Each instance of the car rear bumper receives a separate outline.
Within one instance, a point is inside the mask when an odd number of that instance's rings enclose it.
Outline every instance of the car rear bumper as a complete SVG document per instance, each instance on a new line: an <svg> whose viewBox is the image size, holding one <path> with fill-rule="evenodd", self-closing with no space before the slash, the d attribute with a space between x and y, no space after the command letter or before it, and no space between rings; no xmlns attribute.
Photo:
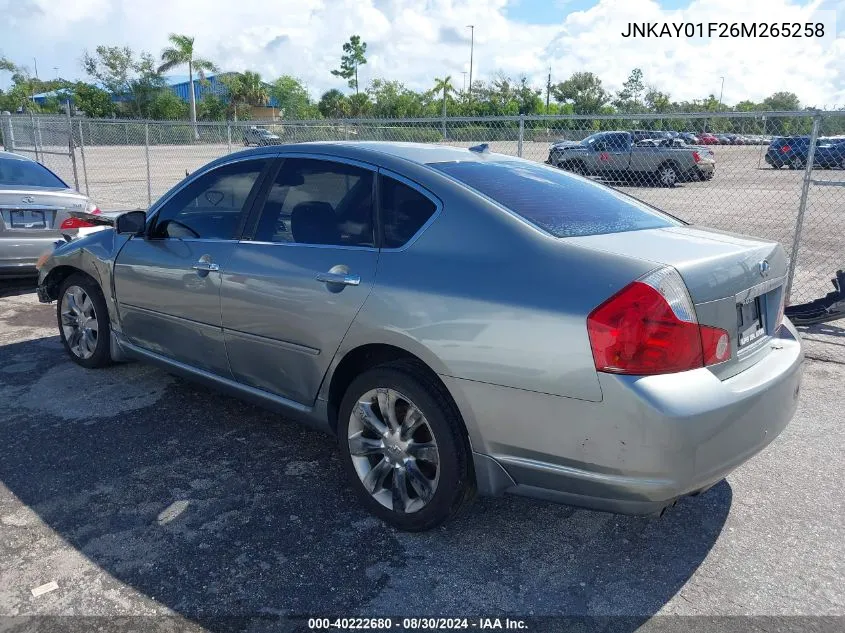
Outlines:
<svg viewBox="0 0 845 633"><path fill-rule="evenodd" d="M804 356L797 333L789 323L765 360L722 382L706 368L666 376L636 377L600 374L603 401L591 402L448 378L447 382L468 422L474 452L486 454L500 466L514 485L491 491L479 480L481 492L507 492L602 510L632 514L650 514L672 504L677 498L707 489L773 441L786 426L796 410Z"/></svg>
<svg viewBox="0 0 845 633"><path fill-rule="evenodd" d="M0 237L0 276L27 276L36 274L36 264L40 256L47 252L51 252L58 236L52 235L36 238Z"/></svg>

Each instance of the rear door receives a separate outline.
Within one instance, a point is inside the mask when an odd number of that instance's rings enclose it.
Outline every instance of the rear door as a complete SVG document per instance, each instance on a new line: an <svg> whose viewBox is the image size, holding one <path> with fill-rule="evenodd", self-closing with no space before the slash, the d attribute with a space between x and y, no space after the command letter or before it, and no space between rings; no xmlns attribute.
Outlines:
<svg viewBox="0 0 845 633"><path fill-rule="evenodd" d="M114 283L123 332L132 343L173 360L226 377L231 377L223 338L220 311L221 274L229 261L264 172L272 162L270 158L235 160L199 174L174 193L155 211L145 236L131 238L116 257Z"/></svg>
<svg viewBox="0 0 845 633"><path fill-rule="evenodd" d="M273 181L251 234L237 244L222 274L222 319L230 367L236 380L307 406L311 404L332 358L374 283L379 254L376 246L374 209L376 174L375 166L317 156L286 156Z"/></svg>

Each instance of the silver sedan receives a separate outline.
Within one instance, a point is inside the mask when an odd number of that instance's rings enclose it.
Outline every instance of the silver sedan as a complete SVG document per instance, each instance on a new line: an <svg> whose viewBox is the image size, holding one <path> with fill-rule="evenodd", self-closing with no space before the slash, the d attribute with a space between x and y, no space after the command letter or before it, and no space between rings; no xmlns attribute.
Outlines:
<svg viewBox="0 0 845 633"><path fill-rule="evenodd" d="M98 208L84 195L71 188L54 173L42 165L24 156L0 150L0 277L12 277L35 276L38 257L51 250L54 242L64 234L74 238L80 230L93 227L92 223L81 218L89 214L101 214Z"/></svg>
<svg viewBox="0 0 845 633"><path fill-rule="evenodd" d="M616 512L650 514L713 485L776 438L792 417L797 403L804 354L795 329L783 315L786 255L777 243L690 226L601 184L546 166L486 151L413 144L361 142L300 144L247 150L214 161L174 187L147 211L119 215L114 227L58 247L40 269L39 298L57 302L58 332L72 360L95 369L130 358L148 361L243 398L253 400L336 436L351 484L366 509L400 529L426 530L452 517L476 494L512 493Z"/></svg>

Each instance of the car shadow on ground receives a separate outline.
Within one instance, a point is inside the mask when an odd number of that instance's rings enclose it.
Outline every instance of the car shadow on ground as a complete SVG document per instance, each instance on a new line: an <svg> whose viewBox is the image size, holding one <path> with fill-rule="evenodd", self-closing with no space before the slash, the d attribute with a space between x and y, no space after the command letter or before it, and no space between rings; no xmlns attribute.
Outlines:
<svg viewBox="0 0 845 633"><path fill-rule="evenodd" d="M845 318L834 322L809 325L805 326L797 326L797 328L803 335L821 335L839 338L845 338Z"/></svg>
<svg viewBox="0 0 845 633"><path fill-rule="evenodd" d="M723 528L733 497L726 481L694 499L685 499L659 519L613 515L518 498L479 499L459 518L441 529L419 534L399 533L368 515L358 506L344 480L335 444L328 436L280 420L278 416L138 363L87 372L66 359L57 336L0 346L0 407L3 411L0 481L19 501L18 512L33 513L59 538L40 538L37 556L27 538L8 536L19 548L7 549L0 567L10 569L47 562L63 590L75 592L72 604L76 614L107 615L152 600L213 631L278 630L279 618L306 616L548 616L619 616L611 630L633 631L678 593L707 555ZM102 570L84 571L70 561L76 551ZM531 630L560 630L560 623L551 622Z"/></svg>
<svg viewBox="0 0 845 633"><path fill-rule="evenodd" d="M28 278L18 278L6 279L0 278L0 298L5 297L17 296L34 293L37 283L37 278L32 277Z"/></svg>

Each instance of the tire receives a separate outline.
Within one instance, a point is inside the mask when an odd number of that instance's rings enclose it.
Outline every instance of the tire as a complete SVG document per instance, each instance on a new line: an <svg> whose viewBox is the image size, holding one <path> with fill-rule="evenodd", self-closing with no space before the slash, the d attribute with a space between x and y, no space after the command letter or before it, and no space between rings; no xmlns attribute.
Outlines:
<svg viewBox="0 0 845 633"><path fill-rule="evenodd" d="M806 163L802 158L798 157L793 157L788 164L790 169L796 170L799 169L805 169Z"/></svg>
<svg viewBox="0 0 845 633"><path fill-rule="evenodd" d="M677 168L673 163L663 163L658 169L655 175L656 180L659 185L665 187L675 187L675 186L679 180L679 176Z"/></svg>
<svg viewBox="0 0 845 633"><path fill-rule="evenodd" d="M579 161L572 161L568 162L560 163L559 167L564 170L573 173L584 176L586 174L586 170L583 164Z"/></svg>
<svg viewBox="0 0 845 633"><path fill-rule="evenodd" d="M473 498L476 490L469 444L461 417L445 388L415 362L402 360L384 364L365 372L352 381L344 396L339 410L338 437L343 464L351 485L361 504L374 515L400 530L421 531L436 527L456 516ZM383 411L394 411L394 425ZM407 415L411 415L410 433Z"/></svg>
<svg viewBox="0 0 845 633"><path fill-rule="evenodd" d="M69 275L61 284L57 302L57 323L62 344L72 360L83 367L91 369L105 367L112 364L110 349L110 324L108 312L104 297L98 284L90 277L81 273Z"/></svg>

